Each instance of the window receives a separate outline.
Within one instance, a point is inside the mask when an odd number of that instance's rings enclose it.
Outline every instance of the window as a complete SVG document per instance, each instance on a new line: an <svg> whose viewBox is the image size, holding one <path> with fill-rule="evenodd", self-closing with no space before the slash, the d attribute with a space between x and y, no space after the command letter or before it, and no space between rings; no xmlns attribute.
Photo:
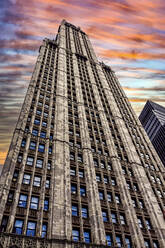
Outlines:
<svg viewBox="0 0 165 248"><path fill-rule="evenodd" d="M122 247L122 241L121 236L117 235L116 234L116 239L117 247Z"/></svg>
<svg viewBox="0 0 165 248"><path fill-rule="evenodd" d="M40 120L39 119L35 119L34 122L35 125L40 125Z"/></svg>
<svg viewBox="0 0 165 248"><path fill-rule="evenodd" d="M108 184L108 177L106 176L104 176L104 183L107 184Z"/></svg>
<svg viewBox="0 0 165 248"><path fill-rule="evenodd" d="M49 199L47 198L45 198L44 203L44 211L48 211L49 207Z"/></svg>
<svg viewBox="0 0 165 248"><path fill-rule="evenodd" d="M32 196L31 199L30 204L30 208L33 209L37 210L38 208L39 201L39 197L35 196Z"/></svg>
<svg viewBox="0 0 165 248"><path fill-rule="evenodd" d="M103 221L106 222L108 221L108 216L106 211L104 209L102 212Z"/></svg>
<svg viewBox="0 0 165 248"><path fill-rule="evenodd" d="M51 161L48 161L47 165L47 169L50 170L51 170Z"/></svg>
<svg viewBox="0 0 165 248"><path fill-rule="evenodd" d="M84 186L80 186L80 196L86 196L86 188Z"/></svg>
<svg viewBox="0 0 165 248"><path fill-rule="evenodd" d="M131 189L131 183L129 182L127 182L127 186L130 191Z"/></svg>
<svg viewBox="0 0 165 248"><path fill-rule="evenodd" d="M12 181L15 182L17 181L19 173L19 171L15 170L14 172Z"/></svg>
<svg viewBox="0 0 165 248"><path fill-rule="evenodd" d="M42 112L39 110L37 110L36 113L37 115L41 115Z"/></svg>
<svg viewBox="0 0 165 248"><path fill-rule="evenodd" d="M17 159L17 162L21 163L22 161L23 155L21 154L20 153Z"/></svg>
<svg viewBox="0 0 165 248"><path fill-rule="evenodd" d="M98 167L98 160L96 159L94 159L94 166Z"/></svg>
<svg viewBox="0 0 165 248"><path fill-rule="evenodd" d="M96 180L97 182L101 182L101 175L100 174L96 174Z"/></svg>
<svg viewBox="0 0 165 248"><path fill-rule="evenodd" d="M153 241L153 247L155 248L159 248L158 241Z"/></svg>
<svg viewBox="0 0 165 248"><path fill-rule="evenodd" d="M112 185L115 186L116 185L116 181L113 177L111 180Z"/></svg>
<svg viewBox="0 0 165 248"><path fill-rule="evenodd" d="M138 191L138 185L137 184L133 184L134 191Z"/></svg>
<svg viewBox="0 0 165 248"><path fill-rule="evenodd" d="M39 152L44 153L45 149L45 145L43 144L39 144L38 149Z"/></svg>
<svg viewBox="0 0 165 248"><path fill-rule="evenodd" d="M78 242L80 238L80 233L78 229L73 229L72 232L72 236L73 240Z"/></svg>
<svg viewBox="0 0 165 248"><path fill-rule="evenodd" d="M42 168L43 166L43 160L41 159L37 159L36 164L37 169L38 168Z"/></svg>
<svg viewBox="0 0 165 248"><path fill-rule="evenodd" d="M116 213L111 213L112 223L117 223L117 218Z"/></svg>
<svg viewBox="0 0 165 248"><path fill-rule="evenodd" d="M88 208L86 206L82 206L81 211L83 219L84 218L88 218Z"/></svg>
<svg viewBox="0 0 165 248"><path fill-rule="evenodd" d="M25 184L29 185L30 184L31 176L30 174L26 174L25 172L23 179L23 184Z"/></svg>
<svg viewBox="0 0 165 248"><path fill-rule="evenodd" d="M131 238L129 237L125 237L125 242L127 246L127 248L131 248L132 247L131 244Z"/></svg>
<svg viewBox="0 0 165 248"><path fill-rule="evenodd" d="M47 127L47 122L43 121L42 124L43 127Z"/></svg>
<svg viewBox="0 0 165 248"><path fill-rule="evenodd" d="M151 230L152 228L151 223L149 219L144 220L146 221L146 223L148 230Z"/></svg>
<svg viewBox="0 0 165 248"><path fill-rule="evenodd" d="M22 234L23 224L23 220L19 219L16 219L14 225L13 229L13 233L15 233L21 235Z"/></svg>
<svg viewBox="0 0 165 248"><path fill-rule="evenodd" d="M26 139L23 139L21 145L21 147L25 147L26 145Z"/></svg>
<svg viewBox="0 0 165 248"><path fill-rule="evenodd" d="M26 235L29 236L35 236L36 232L36 222L28 221Z"/></svg>
<svg viewBox="0 0 165 248"><path fill-rule="evenodd" d="M45 188L48 188L46 189L50 188L50 178L46 178Z"/></svg>
<svg viewBox="0 0 165 248"><path fill-rule="evenodd" d="M86 231L88 230L84 231L84 239L85 243L90 243L91 242L90 235L90 231Z"/></svg>
<svg viewBox="0 0 165 248"><path fill-rule="evenodd" d="M133 207L137 207L137 205L136 198L135 200L133 197L132 202Z"/></svg>
<svg viewBox="0 0 165 248"><path fill-rule="evenodd" d="M78 162L82 163L83 162L83 158L81 154L78 154Z"/></svg>
<svg viewBox="0 0 165 248"><path fill-rule="evenodd" d="M32 133L34 136L38 136L38 130L37 129L33 129L32 132Z"/></svg>
<svg viewBox="0 0 165 248"><path fill-rule="evenodd" d="M124 214L120 214L120 223L123 225L127 224L126 223L125 219L125 215Z"/></svg>
<svg viewBox="0 0 165 248"><path fill-rule="evenodd" d="M43 223L42 228L42 232L41 237L44 238L47 236L47 223Z"/></svg>
<svg viewBox="0 0 165 248"><path fill-rule="evenodd" d="M144 243L146 248L150 248L150 244L149 240L144 240Z"/></svg>
<svg viewBox="0 0 165 248"><path fill-rule="evenodd" d="M78 216L78 206L74 204L72 206L72 216Z"/></svg>
<svg viewBox="0 0 165 248"><path fill-rule="evenodd" d="M104 169L105 167L105 163L106 162L102 161L99 163L101 164L101 168Z"/></svg>
<svg viewBox="0 0 165 248"><path fill-rule="evenodd" d="M79 170L79 176L80 178L84 178L84 170L80 169Z"/></svg>
<svg viewBox="0 0 165 248"><path fill-rule="evenodd" d="M112 244L112 235L110 234L106 234L106 238L107 246L111 246Z"/></svg>
<svg viewBox="0 0 165 248"><path fill-rule="evenodd" d="M8 195L7 203L12 203L14 195L14 192L12 191L10 191Z"/></svg>
<svg viewBox="0 0 165 248"><path fill-rule="evenodd" d="M49 150L48 153L51 154L52 154L52 146L49 146Z"/></svg>
<svg viewBox="0 0 165 248"><path fill-rule="evenodd" d="M39 176L35 176L34 175L33 186L40 187L41 185L41 177Z"/></svg>
<svg viewBox="0 0 165 248"><path fill-rule="evenodd" d="M42 138L46 138L46 132L42 131L40 133L40 137Z"/></svg>
<svg viewBox="0 0 165 248"><path fill-rule="evenodd" d="M75 156L74 153L70 153L70 160L74 161L75 160Z"/></svg>
<svg viewBox="0 0 165 248"><path fill-rule="evenodd" d="M100 200L104 200L104 192L103 191L99 191L99 196Z"/></svg>
<svg viewBox="0 0 165 248"><path fill-rule="evenodd" d="M115 194L115 199L117 204L120 204L121 203L120 196L117 194Z"/></svg>
<svg viewBox="0 0 165 248"><path fill-rule="evenodd" d="M29 149L34 150L36 149L36 142L31 141L30 144Z"/></svg>
<svg viewBox="0 0 165 248"><path fill-rule="evenodd" d="M71 192L72 194L76 194L77 192L77 188L75 184L71 184Z"/></svg>
<svg viewBox="0 0 165 248"><path fill-rule="evenodd" d="M28 196L23 194L20 194L18 205L20 207L26 208L27 206L27 200Z"/></svg>
<svg viewBox="0 0 165 248"><path fill-rule="evenodd" d="M8 218L10 217L6 216L3 216L3 217L0 228L0 232L5 232L7 227L8 222Z"/></svg>
<svg viewBox="0 0 165 248"><path fill-rule="evenodd" d="M76 176L76 169L72 167L71 166L70 173L71 176Z"/></svg>
<svg viewBox="0 0 165 248"><path fill-rule="evenodd" d="M144 208L144 204L143 200L139 200L139 202L140 208Z"/></svg>
<svg viewBox="0 0 165 248"><path fill-rule="evenodd" d="M142 219L141 217L138 217L138 224L140 228L143 228L143 224Z"/></svg>
<svg viewBox="0 0 165 248"><path fill-rule="evenodd" d="M107 191L107 196L108 202L112 202L112 193L108 192Z"/></svg>
<svg viewBox="0 0 165 248"><path fill-rule="evenodd" d="M27 158L26 164L32 166L34 161L34 158L29 156Z"/></svg>

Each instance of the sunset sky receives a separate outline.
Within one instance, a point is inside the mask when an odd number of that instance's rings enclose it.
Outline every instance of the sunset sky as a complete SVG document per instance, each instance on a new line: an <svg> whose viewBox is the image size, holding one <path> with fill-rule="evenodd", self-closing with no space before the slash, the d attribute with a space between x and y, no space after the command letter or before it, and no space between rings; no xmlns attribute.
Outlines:
<svg viewBox="0 0 165 248"><path fill-rule="evenodd" d="M9 146L14 128L26 93L30 78L38 53L38 49L41 44L44 37L53 39L57 32L57 28L63 18L79 27L89 35L99 60L111 66L116 73L134 109L138 116L148 98L152 100L164 106L165 106L165 0L81 0L0 0L0 24L1 28L0 45L0 165L3 165Z"/></svg>

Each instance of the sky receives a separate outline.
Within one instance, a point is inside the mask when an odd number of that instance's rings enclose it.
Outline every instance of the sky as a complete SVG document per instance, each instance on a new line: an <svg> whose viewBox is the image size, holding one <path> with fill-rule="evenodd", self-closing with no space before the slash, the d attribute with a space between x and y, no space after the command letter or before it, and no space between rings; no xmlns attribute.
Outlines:
<svg viewBox="0 0 165 248"><path fill-rule="evenodd" d="M149 99L161 105L165 106L165 6L165 0L106 0L20 0L0 0L0 29L1 33L0 40L0 165L3 165L10 143L15 126L27 89L37 56L39 47L45 37L54 39L59 25L63 18L77 26L80 26L82 30L88 34L99 60L109 65L115 72L130 101L133 108L138 116L147 100Z"/></svg>

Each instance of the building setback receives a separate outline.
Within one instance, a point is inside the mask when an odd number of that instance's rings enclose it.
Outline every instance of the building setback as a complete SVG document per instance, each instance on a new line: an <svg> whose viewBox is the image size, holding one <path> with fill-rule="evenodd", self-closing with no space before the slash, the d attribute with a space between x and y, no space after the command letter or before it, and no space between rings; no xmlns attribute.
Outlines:
<svg viewBox="0 0 165 248"><path fill-rule="evenodd" d="M139 117L139 119L153 145L161 160L165 167L165 107L161 106L158 104L151 101L147 101Z"/></svg>
<svg viewBox="0 0 165 248"><path fill-rule="evenodd" d="M13 136L0 181L0 248L17 247L21 248L34 247L42 248L65 247L112 247L161 248L165 247L164 200L163 195L165 191L164 178L164 168L149 139L134 112L114 73L110 67L98 61L88 37L81 29L63 20L60 26L55 40L45 39L39 50L39 54L16 127Z"/></svg>

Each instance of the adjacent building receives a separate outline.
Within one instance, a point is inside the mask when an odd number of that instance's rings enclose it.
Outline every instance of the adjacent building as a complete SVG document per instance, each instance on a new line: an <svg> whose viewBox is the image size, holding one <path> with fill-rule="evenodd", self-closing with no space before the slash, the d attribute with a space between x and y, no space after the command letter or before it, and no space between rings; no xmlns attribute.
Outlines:
<svg viewBox="0 0 165 248"><path fill-rule="evenodd" d="M141 123L149 137L152 143L162 162L165 166L165 107L151 101L147 101L139 117L139 119Z"/></svg>
<svg viewBox="0 0 165 248"><path fill-rule="evenodd" d="M35 247L41 248L66 247L112 247L161 248L165 247L164 196L165 191L164 178L164 168L149 139L134 112L115 74L110 67L98 61L88 37L81 29L63 20L60 26L55 40L45 39L39 50L39 54L16 127L13 136L0 181L0 247Z"/></svg>

